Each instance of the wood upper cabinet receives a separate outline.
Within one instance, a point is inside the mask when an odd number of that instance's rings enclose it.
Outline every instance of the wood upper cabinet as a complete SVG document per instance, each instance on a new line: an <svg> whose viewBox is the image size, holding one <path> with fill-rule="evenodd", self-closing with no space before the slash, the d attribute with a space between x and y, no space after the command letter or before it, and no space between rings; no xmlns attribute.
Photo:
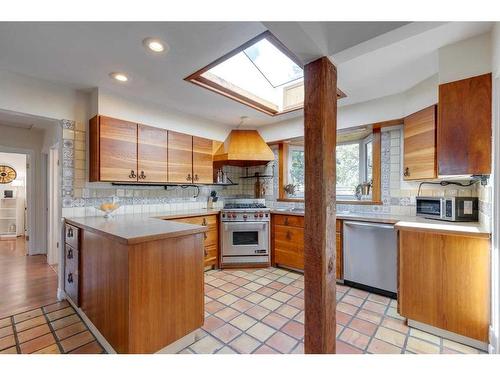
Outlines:
<svg viewBox="0 0 500 375"><path fill-rule="evenodd" d="M439 175L491 174L491 156L492 86L491 73L457 81L439 85L438 131L437 136L437 149L438 171Z"/></svg>
<svg viewBox="0 0 500 375"><path fill-rule="evenodd" d="M168 182L184 183L188 184L193 182L193 140L191 135L184 134L172 131L168 131Z"/></svg>
<svg viewBox="0 0 500 375"><path fill-rule="evenodd" d="M137 143L138 159L138 164L137 173L139 182L168 182L167 169L167 130L138 124L138 139Z"/></svg>
<svg viewBox="0 0 500 375"><path fill-rule="evenodd" d="M405 230L400 229L399 234L398 267L398 313L407 318L484 342L488 342L488 332L490 316L490 238Z"/></svg>
<svg viewBox="0 0 500 375"><path fill-rule="evenodd" d="M90 156L90 181L129 182L137 182L137 124L103 116L99 116L93 118L90 122L89 130L90 144L89 150Z"/></svg>
<svg viewBox="0 0 500 375"><path fill-rule="evenodd" d="M404 180L409 180L432 179L437 177L436 158L436 106L434 105L417 112L408 116L404 120L404 157L403 176Z"/></svg>
<svg viewBox="0 0 500 375"><path fill-rule="evenodd" d="M213 183L213 141L209 139L194 136L192 137L193 159L192 161L193 165L193 183Z"/></svg>

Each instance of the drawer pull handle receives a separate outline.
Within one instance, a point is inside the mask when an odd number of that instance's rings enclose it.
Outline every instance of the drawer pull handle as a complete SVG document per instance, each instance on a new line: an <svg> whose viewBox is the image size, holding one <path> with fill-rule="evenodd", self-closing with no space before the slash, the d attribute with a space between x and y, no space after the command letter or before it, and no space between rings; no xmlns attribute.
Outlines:
<svg viewBox="0 0 500 375"><path fill-rule="evenodd" d="M191 181L192 179L191 174L188 174L186 178L187 181Z"/></svg>
<svg viewBox="0 0 500 375"><path fill-rule="evenodd" d="M408 167L406 167L405 170L404 175L405 177L409 177L410 176L410 172Z"/></svg>
<svg viewBox="0 0 500 375"><path fill-rule="evenodd" d="M73 229L70 227L67 232L67 236L68 238L72 238L73 236Z"/></svg>
<svg viewBox="0 0 500 375"><path fill-rule="evenodd" d="M73 257L73 250L70 248L68 251L67 257L68 259L72 259Z"/></svg>
<svg viewBox="0 0 500 375"><path fill-rule="evenodd" d="M207 223L206 218L203 218L202 222L202 226L207 226Z"/></svg>
<svg viewBox="0 0 500 375"><path fill-rule="evenodd" d="M143 170L142 172L141 170L141 174L139 175L139 179L146 179L146 176Z"/></svg>
<svg viewBox="0 0 500 375"><path fill-rule="evenodd" d="M204 232L204 238L206 241L208 237L206 232Z"/></svg>
<svg viewBox="0 0 500 375"><path fill-rule="evenodd" d="M132 179L134 179L138 176L136 175L134 170L131 170L131 172L128 177Z"/></svg>
<svg viewBox="0 0 500 375"><path fill-rule="evenodd" d="M73 274L71 273L69 273L67 279L68 283L73 283Z"/></svg>
<svg viewBox="0 0 500 375"><path fill-rule="evenodd" d="M198 181L199 179L198 175L196 173L194 176L194 181Z"/></svg>

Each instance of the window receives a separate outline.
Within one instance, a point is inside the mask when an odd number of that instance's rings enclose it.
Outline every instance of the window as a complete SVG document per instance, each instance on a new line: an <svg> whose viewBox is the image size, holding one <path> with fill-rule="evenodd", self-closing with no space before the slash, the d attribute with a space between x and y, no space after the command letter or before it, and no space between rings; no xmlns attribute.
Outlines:
<svg viewBox="0 0 500 375"><path fill-rule="evenodd" d="M299 60L269 32L265 32L250 41L186 78L186 80L211 90L270 115L275 115L302 108L304 99L303 70ZM338 89L338 97L346 96Z"/></svg>
<svg viewBox="0 0 500 375"><path fill-rule="evenodd" d="M288 159L289 163L288 169L289 173L288 180L289 183L295 185L295 193L291 196L294 198L304 198L305 187L304 184L305 163L304 158L304 148L299 146L290 146Z"/></svg>

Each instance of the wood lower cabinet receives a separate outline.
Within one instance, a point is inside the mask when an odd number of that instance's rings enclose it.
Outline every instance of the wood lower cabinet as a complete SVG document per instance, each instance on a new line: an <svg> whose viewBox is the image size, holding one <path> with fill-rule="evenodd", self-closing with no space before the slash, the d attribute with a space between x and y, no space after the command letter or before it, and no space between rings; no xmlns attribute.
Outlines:
<svg viewBox="0 0 500 375"><path fill-rule="evenodd" d="M193 161L192 159L193 170L192 174L194 183L213 183L213 141L209 139L198 137L192 136Z"/></svg>
<svg viewBox="0 0 500 375"><path fill-rule="evenodd" d="M171 219L173 220L185 223L206 226L208 227L208 231L204 233L204 266L209 267L218 268L219 260L219 225L218 216L214 214L214 215L199 216L193 217Z"/></svg>
<svg viewBox="0 0 500 375"><path fill-rule="evenodd" d="M96 181L121 182L137 182L137 124L104 116L98 116L90 120L89 131L89 139L90 171L89 178L91 182Z"/></svg>
<svg viewBox="0 0 500 375"><path fill-rule="evenodd" d="M437 177L436 158L436 106L432 106L408 116L404 119L404 155L403 180L433 179Z"/></svg>
<svg viewBox="0 0 500 375"><path fill-rule="evenodd" d="M137 146L138 158L137 177L139 182L168 182L167 167L167 130L139 124L138 127L138 137Z"/></svg>
<svg viewBox="0 0 500 375"><path fill-rule="evenodd" d="M484 342L488 342L488 331L490 316L490 239L449 234L403 230L399 229L398 270L398 313L407 318Z"/></svg>
<svg viewBox="0 0 500 375"><path fill-rule="evenodd" d="M304 270L304 217L300 216L281 214L272 214L272 221L271 238L272 244L272 264L300 270ZM342 221L337 219L336 230L336 278L340 280L343 279L343 262L342 239Z"/></svg>
<svg viewBox="0 0 500 375"><path fill-rule="evenodd" d="M191 135L170 131L168 133L168 182L187 183L193 183L193 141Z"/></svg>
<svg viewBox="0 0 500 375"><path fill-rule="evenodd" d="M438 175L458 175L491 174L492 102L492 74L487 74L439 85L439 98L437 144Z"/></svg>

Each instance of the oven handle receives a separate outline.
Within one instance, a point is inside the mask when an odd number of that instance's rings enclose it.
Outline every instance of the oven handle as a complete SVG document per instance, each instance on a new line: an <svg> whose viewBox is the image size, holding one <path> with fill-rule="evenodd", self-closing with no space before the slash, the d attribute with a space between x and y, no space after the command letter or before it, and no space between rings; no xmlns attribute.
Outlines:
<svg viewBox="0 0 500 375"><path fill-rule="evenodd" d="M224 231L241 230L249 231L254 230L265 230L268 224L267 222L262 222L264 223L224 223Z"/></svg>

